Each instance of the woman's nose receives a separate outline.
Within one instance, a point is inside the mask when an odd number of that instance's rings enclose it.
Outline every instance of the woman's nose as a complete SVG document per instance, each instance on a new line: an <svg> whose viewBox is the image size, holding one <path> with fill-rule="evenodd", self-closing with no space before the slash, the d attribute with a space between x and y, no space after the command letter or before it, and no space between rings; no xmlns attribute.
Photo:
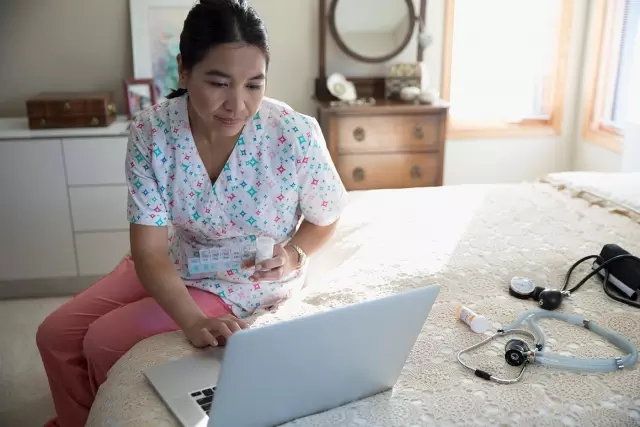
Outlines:
<svg viewBox="0 0 640 427"><path fill-rule="evenodd" d="M239 93L236 91L231 91L228 96L224 104L224 108L235 116L239 116L242 112L244 108L245 103L241 93Z"/></svg>

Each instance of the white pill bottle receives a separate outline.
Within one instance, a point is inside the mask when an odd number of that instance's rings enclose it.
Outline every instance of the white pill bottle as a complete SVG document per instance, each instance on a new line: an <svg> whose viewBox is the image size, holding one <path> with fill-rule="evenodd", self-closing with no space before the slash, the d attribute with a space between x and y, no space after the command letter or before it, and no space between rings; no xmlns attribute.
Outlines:
<svg viewBox="0 0 640 427"><path fill-rule="evenodd" d="M490 324L488 320L483 316L477 314L467 307L461 305L456 308L456 313L457 317L470 327L471 330L476 333L483 333L490 329Z"/></svg>
<svg viewBox="0 0 640 427"><path fill-rule="evenodd" d="M257 263L273 258L273 251L275 243L275 240L270 237L266 236L258 236L255 242L256 246L256 250L255 261Z"/></svg>

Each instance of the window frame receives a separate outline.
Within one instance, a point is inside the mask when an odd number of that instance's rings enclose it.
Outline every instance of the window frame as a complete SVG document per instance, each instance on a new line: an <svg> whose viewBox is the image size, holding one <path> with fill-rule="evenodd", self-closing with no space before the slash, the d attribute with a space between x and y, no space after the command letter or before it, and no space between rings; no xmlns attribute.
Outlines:
<svg viewBox="0 0 640 427"><path fill-rule="evenodd" d="M550 107L550 113L548 118L534 119L526 119L518 123L492 122L462 122L450 117L446 138L453 139L500 137L537 136L552 136L561 134L564 115L565 96L567 72L570 54L574 4L574 0L559 0L559 7L561 7L555 57L553 91L545 97ZM441 98L450 103L451 73L453 54L453 40L455 0L445 0L444 18Z"/></svg>
<svg viewBox="0 0 640 427"><path fill-rule="evenodd" d="M615 85L611 73L617 70L619 62L619 51L615 48L620 46L619 33L616 29L616 25L622 25L623 12L624 10L619 0L614 1L606 0L594 0L590 21L588 26L589 34L585 56L585 80L582 105L582 141L601 146L615 152L622 152L623 131L602 118L604 118L603 111L610 109L615 90Z"/></svg>

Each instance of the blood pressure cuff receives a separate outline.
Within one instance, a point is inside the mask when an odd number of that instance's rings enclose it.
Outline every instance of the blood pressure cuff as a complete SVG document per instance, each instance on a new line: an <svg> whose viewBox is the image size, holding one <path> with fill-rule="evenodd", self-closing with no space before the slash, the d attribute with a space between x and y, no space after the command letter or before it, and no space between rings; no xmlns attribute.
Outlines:
<svg viewBox="0 0 640 427"><path fill-rule="evenodd" d="M640 262L633 259L623 259L614 261L603 269L599 271L598 277L603 279L605 275L605 270L609 270L609 283L628 298L633 300L637 300L640 289ZM629 254L630 253L617 245L613 244L608 244L602 247L600 254L601 259L596 260L591 268L595 269L604 262L617 256Z"/></svg>

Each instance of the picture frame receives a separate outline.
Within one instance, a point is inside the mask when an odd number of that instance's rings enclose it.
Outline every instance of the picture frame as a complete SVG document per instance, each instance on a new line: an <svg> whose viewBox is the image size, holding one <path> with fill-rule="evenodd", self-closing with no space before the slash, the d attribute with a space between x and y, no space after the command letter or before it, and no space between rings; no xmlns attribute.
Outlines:
<svg viewBox="0 0 640 427"><path fill-rule="evenodd" d="M128 119L134 119L137 114L145 109L157 103L157 97L156 90L153 79L140 79L132 78L124 81L126 112Z"/></svg>
<svg viewBox="0 0 640 427"><path fill-rule="evenodd" d="M157 100L161 100L173 90L178 88L178 68L176 57L179 52L179 40L185 18L192 7L196 4L196 0L129 0L131 33L132 39L133 72L134 79L152 79Z"/></svg>

